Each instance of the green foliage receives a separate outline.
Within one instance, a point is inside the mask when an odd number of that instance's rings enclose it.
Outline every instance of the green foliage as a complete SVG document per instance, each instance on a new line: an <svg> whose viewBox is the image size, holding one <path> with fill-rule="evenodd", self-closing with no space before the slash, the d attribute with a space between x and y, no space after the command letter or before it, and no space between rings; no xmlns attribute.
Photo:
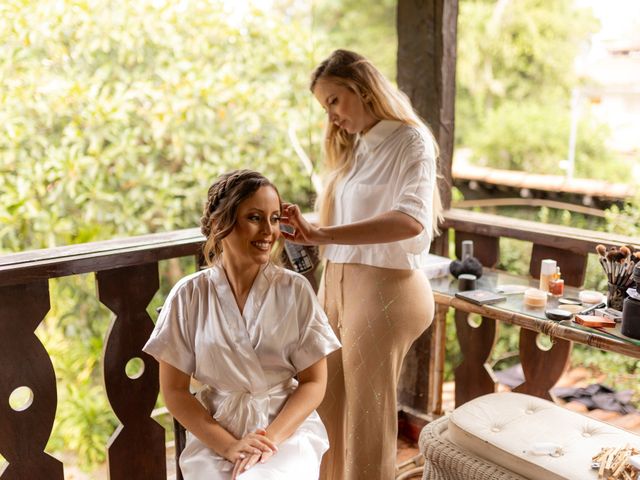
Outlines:
<svg viewBox="0 0 640 480"><path fill-rule="evenodd" d="M315 62L309 49L311 39L305 16L291 16L294 2L286 1L271 13L253 9L240 16L235 5L220 0L185 2L154 0L72 0L33 2L18 0L0 5L0 136L0 251L20 251L197 226L208 186L217 175L230 169L248 167L263 171L279 188L283 198L309 206L313 200L310 182L289 141L289 129L292 125L305 149L316 152L322 133L320 112L310 114L311 97L306 86L310 67ZM119 423L112 413L102 386L101 359L104 339L113 315L97 302L92 276L77 276L51 282L52 309L37 332L51 356L58 380L58 411L48 448L56 452L73 451L86 469L105 460L107 440ZM161 304L169 286L186 270L172 262L162 267L163 285L148 311Z"/></svg>
<svg viewBox="0 0 640 480"><path fill-rule="evenodd" d="M597 23L586 10L578 9L571 0L540 1L536 0L511 1L467 0L460 3L458 34L458 57L456 111L456 144L472 148L474 157L490 167L530 171L538 173L558 174L558 162L567 157L570 113L569 102L571 89L579 84L571 65L588 36L596 30ZM611 158L604 146L608 131L588 117L581 122L576 150L576 175L605 177L612 181L624 179L613 166L604 167ZM593 171L598 164L598 172Z"/></svg>
<svg viewBox="0 0 640 480"><path fill-rule="evenodd" d="M324 45L319 42L313 49L317 52L323 49L320 60L330 53L333 49L343 48L355 51L370 59L391 81L395 80L396 76L397 39L396 26L397 0L381 0L374 2L362 2L362 0L317 0L312 3L312 31L319 34L324 40Z"/></svg>
<svg viewBox="0 0 640 480"><path fill-rule="evenodd" d="M640 237L640 182L636 183L638 192L635 198L628 202L621 208L615 205L606 211L607 231L614 233L635 237Z"/></svg>
<svg viewBox="0 0 640 480"><path fill-rule="evenodd" d="M565 104L542 104L535 100L524 100L520 102L503 102L500 106L487 111L482 128L476 129L469 133L468 138L474 149L474 154L491 167L508 170L519 170L538 173L562 174L558 167L559 160L567 157L569 132L569 111ZM612 154L605 147L605 142L609 133L607 129L588 120L580 121L575 163L577 176L602 178L603 175L610 180L625 181L625 168L616 168L611 164Z"/></svg>
<svg viewBox="0 0 640 480"><path fill-rule="evenodd" d="M0 210L0 248L11 251L196 226L207 187L217 175L232 168L249 167L268 173L285 198L309 205L311 187L288 140L288 124L305 129L309 118L300 106L311 100L306 87L309 60L308 31L300 24L256 10L240 19L234 19L221 2L93 1L68 0L61 2L17 2L3 7L0 19L0 76L9 80L0 85L2 103L0 147L0 190L5 192Z"/></svg>
<svg viewBox="0 0 640 480"><path fill-rule="evenodd" d="M476 111L480 116L485 108L497 107L502 103L536 98L540 100L567 98L571 88L576 80L570 68L581 46L588 34L595 31L597 24L588 11L576 8L573 1L565 0L542 1L538 0L505 1L483 0L462 0L460 4L460 10L458 31L459 85L464 102L475 101Z"/></svg>

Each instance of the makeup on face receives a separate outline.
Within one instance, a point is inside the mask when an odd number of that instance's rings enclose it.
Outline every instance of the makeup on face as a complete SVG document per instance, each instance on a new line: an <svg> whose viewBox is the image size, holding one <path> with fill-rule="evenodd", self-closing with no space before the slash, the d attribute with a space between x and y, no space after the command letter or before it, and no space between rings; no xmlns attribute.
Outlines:
<svg viewBox="0 0 640 480"><path fill-rule="evenodd" d="M230 234L222 240L223 248L227 258L243 263L258 265L268 263L273 246L280 235L279 225L280 219L280 200L275 190L270 185L259 188L252 196L244 200L238 207L235 224Z"/></svg>
<svg viewBox="0 0 640 480"><path fill-rule="evenodd" d="M346 131L351 134L361 133L369 129L377 123L377 119L370 113L368 108L361 95L359 95L351 89L330 79L322 79L317 82L313 92L315 97L327 113L329 121L337 127Z"/></svg>

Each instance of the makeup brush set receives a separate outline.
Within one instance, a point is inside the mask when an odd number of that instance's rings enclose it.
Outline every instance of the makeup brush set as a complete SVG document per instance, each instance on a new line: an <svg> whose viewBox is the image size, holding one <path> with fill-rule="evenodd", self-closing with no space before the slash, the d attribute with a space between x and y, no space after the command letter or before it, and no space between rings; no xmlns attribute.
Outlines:
<svg viewBox="0 0 640 480"><path fill-rule="evenodd" d="M640 261L640 250L636 250L633 246L629 245L618 247L612 246L608 248L601 244L596 246L596 250L599 256L599 260L605 272L609 283L625 289L632 285L633 279L633 269L636 263Z"/></svg>
<svg viewBox="0 0 640 480"><path fill-rule="evenodd" d="M627 290L634 283L633 274L634 267L640 260L640 250L636 249L630 245L626 245L619 247L611 246L608 248L601 244L595 246L598 254L599 261L607 277L608 285L608 306L621 312L624 299L627 295Z"/></svg>

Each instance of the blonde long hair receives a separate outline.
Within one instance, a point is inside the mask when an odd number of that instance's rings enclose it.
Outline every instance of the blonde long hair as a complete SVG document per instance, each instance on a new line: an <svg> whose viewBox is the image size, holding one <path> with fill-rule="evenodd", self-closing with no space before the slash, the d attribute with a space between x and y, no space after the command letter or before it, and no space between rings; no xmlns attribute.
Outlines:
<svg viewBox="0 0 640 480"><path fill-rule="evenodd" d="M365 106L377 120L395 120L412 126L420 130L432 140L436 155L436 167L438 159L438 146L430 130L415 112L408 97L392 85L371 62L359 54L346 50L335 50L330 56L318 65L311 75L310 90L313 92L319 80L330 80L349 89L365 101ZM327 121L325 135L325 159L326 169L325 186L316 203L316 208L319 212L321 225L329 225L331 220L336 183L348 173L354 162L353 152L357 136L341 129L331 122ZM434 235L439 233L437 226L442 217L442 206L437 183L434 189L432 204L433 224Z"/></svg>

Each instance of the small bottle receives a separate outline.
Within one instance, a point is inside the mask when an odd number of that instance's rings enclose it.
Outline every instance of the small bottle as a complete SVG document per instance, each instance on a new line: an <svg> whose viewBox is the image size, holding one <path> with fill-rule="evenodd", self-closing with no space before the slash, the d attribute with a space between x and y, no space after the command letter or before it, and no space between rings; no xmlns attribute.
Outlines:
<svg viewBox="0 0 640 480"><path fill-rule="evenodd" d="M549 292L552 296L556 297L560 297L563 295L564 287L564 281L561 277L560 267L556 267L556 272L553 277L549 282Z"/></svg>
<svg viewBox="0 0 640 480"><path fill-rule="evenodd" d="M463 240L461 246L461 260L464 261L465 259L473 256L473 251L474 245L472 240Z"/></svg>
<svg viewBox="0 0 640 480"><path fill-rule="evenodd" d="M556 271L556 261L551 259L543 259L541 265L540 278L539 289L545 292L549 292L549 282L552 278Z"/></svg>

